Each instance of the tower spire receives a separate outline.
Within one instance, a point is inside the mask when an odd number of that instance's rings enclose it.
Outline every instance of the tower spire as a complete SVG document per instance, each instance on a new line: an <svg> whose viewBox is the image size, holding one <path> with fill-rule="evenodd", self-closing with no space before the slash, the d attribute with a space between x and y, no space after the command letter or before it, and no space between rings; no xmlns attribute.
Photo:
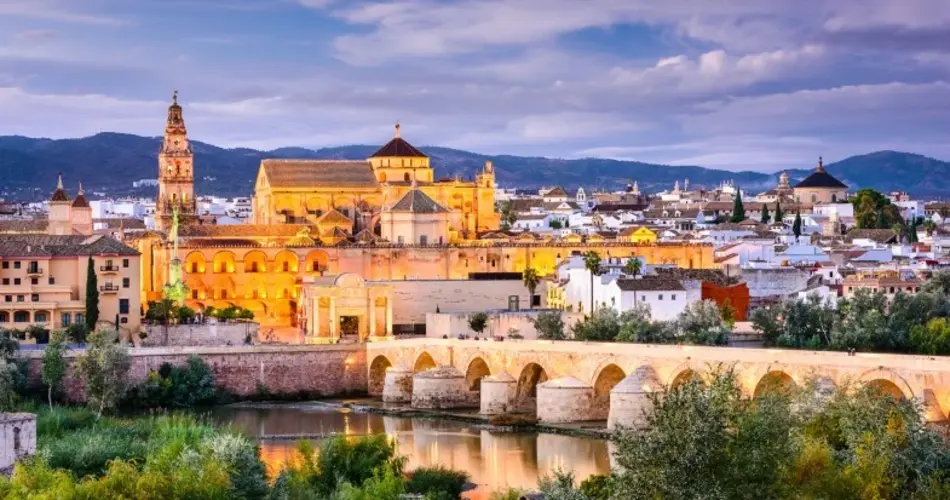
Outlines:
<svg viewBox="0 0 950 500"><path fill-rule="evenodd" d="M824 172L823 161L823 157L819 155L817 172Z"/></svg>
<svg viewBox="0 0 950 500"><path fill-rule="evenodd" d="M64 188L62 177L62 173L60 171L58 174L57 189L59 190L63 190Z"/></svg>
<svg viewBox="0 0 950 500"><path fill-rule="evenodd" d="M398 121L395 123L394 130L394 138L400 138L400 129L401 127Z"/></svg>
<svg viewBox="0 0 950 500"><path fill-rule="evenodd" d="M80 196L84 195L84 191L82 183L82 181L79 181L78 194Z"/></svg>

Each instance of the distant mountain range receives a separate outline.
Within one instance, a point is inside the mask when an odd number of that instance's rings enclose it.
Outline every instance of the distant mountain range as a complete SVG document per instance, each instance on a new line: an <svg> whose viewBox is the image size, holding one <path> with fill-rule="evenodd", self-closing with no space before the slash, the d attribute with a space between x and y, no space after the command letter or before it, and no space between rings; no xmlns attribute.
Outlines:
<svg viewBox="0 0 950 500"><path fill-rule="evenodd" d="M74 194L77 181L83 181L87 192L102 192L109 196L154 194L155 187L132 188L133 181L156 178L160 138L113 133L101 133L87 138L56 140L8 136L0 137L0 194L8 200L40 199L52 191L57 173L63 171L68 190ZM643 191L670 189L676 180L689 179L691 186L713 187L732 179L745 190L754 191L769 189L777 184L777 173L735 172L692 166L669 166L630 161L590 158L572 160L504 155L486 155L440 147L421 147L430 156L438 178L456 177L471 178L482 169L486 160L493 160L499 184L506 187L534 188L543 185L559 184L567 188L617 188L635 179ZM192 140L195 155L198 193L231 196L251 194L260 160L267 158L365 159L379 146L353 145L319 149L287 148L265 151L242 148L227 149ZM852 188L869 187L885 192L900 190L924 197L939 197L950 193L950 163L910 153L881 151L849 158L826 166L827 170ZM811 168L788 171L794 182L807 176Z"/></svg>

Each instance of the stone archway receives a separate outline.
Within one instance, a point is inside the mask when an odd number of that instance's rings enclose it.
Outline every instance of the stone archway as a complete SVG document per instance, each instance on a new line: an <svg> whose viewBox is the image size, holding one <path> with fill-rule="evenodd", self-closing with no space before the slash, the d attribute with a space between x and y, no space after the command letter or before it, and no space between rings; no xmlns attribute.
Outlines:
<svg viewBox="0 0 950 500"><path fill-rule="evenodd" d="M695 380L701 383L705 383L700 373L691 368L686 368L677 373L670 382L669 387L670 390L674 390L681 385Z"/></svg>
<svg viewBox="0 0 950 500"><path fill-rule="evenodd" d="M436 362L428 352L423 351L417 358L413 366L413 373L418 373L432 368L436 368L437 366Z"/></svg>
<svg viewBox="0 0 950 500"><path fill-rule="evenodd" d="M385 355L379 355L374 358L370 365L368 380L368 392L370 396L378 396L382 395L385 382L385 377L386 373L393 365Z"/></svg>
<svg viewBox="0 0 950 500"><path fill-rule="evenodd" d="M790 394L797 386L792 377L783 371L777 370L770 371L762 376L756 385L752 395L754 399L770 395L781 395L786 396Z"/></svg>
<svg viewBox="0 0 950 500"><path fill-rule="evenodd" d="M890 397L896 400L902 400L907 397L902 389L893 381L886 379L874 379L866 382L866 385L870 390L879 395Z"/></svg>
<svg viewBox="0 0 950 500"><path fill-rule="evenodd" d="M548 374L539 364L532 362L524 366L518 378L516 393L516 407L521 411L533 414L537 413L537 385L548 380Z"/></svg>
<svg viewBox="0 0 950 500"><path fill-rule="evenodd" d="M483 378L492 374L491 373L487 363L480 357L476 357L471 360L466 371L466 383L470 391L479 392L480 390L482 377Z"/></svg>
<svg viewBox="0 0 950 500"><path fill-rule="evenodd" d="M626 377L626 373L616 364L611 363L603 368L595 379L593 386L594 390L594 397L591 412L591 416L593 420L607 420L610 407L610 393L612 389Z"/></svg>

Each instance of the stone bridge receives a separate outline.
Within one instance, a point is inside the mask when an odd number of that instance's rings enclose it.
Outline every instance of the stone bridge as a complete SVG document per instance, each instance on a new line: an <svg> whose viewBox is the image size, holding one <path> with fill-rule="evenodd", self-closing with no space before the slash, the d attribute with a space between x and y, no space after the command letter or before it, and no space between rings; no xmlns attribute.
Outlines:
<svg viewBox="0 0 950 500"><path fill-rule="evenodd" d="M414 339L367 344L368 385L370 395L383 395L384 401L410 403L419 408L447 408L479 406L485 414L515 412L535 413L540 420L550 422L608 420L608 428L616 424L641 425L644 413L649 407L651 394L696 377L701 379L718 366L734 366L742 391L751 398L777 388L814 383L815 390L825 393L848 384L867 383L892 396L920 401L927 421L944 421L950 409L950 358L886 354L855 354L794 350L545 341L484 341L445 339Z"/></svg>

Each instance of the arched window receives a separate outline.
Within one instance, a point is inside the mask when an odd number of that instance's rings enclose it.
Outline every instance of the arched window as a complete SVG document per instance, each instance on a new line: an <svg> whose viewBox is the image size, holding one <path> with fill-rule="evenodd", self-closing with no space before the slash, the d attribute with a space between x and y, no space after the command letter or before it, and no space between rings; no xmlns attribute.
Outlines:
<svg viewBox="0 0 950 500"><path fill-rule="evenodd" d="M41 312L36 312L34 315L34 322L39 323L45 323L48 321L47 314L48 313L44 312L40 311Z"/></svg>
<svg viewBox="0 0 950 500"><path fill-rule="evenodd" d="M387 177L385 172L381 172L380 175L380 182L384 183L387 182Z"/></svg>
<svg viewBox="0 0 950 500"><path fill-rule="evenodd" d="M812 194L811 197L811 201L813 204L817 202L817 194Z"/></svg>
<svg viewBox="0 0 950 500"><path fill-rule="evenodd" d="M836 203L837 201L837 194L832 194L831 199L832 203Z"/></svg>
<svg viewBox="0 0 950 500"><path fill-rule="evenodd" d="M404 176L404 181L408 183L409 182L411 182L411 178L409 173L405 173Z"/></svg>
<svg viewBox="0 0 950 500"><path fill-rule="evenodd" d="M29 322L29 313L25 311L18 311L14 313L14 323L25 323Z"/></svg>

